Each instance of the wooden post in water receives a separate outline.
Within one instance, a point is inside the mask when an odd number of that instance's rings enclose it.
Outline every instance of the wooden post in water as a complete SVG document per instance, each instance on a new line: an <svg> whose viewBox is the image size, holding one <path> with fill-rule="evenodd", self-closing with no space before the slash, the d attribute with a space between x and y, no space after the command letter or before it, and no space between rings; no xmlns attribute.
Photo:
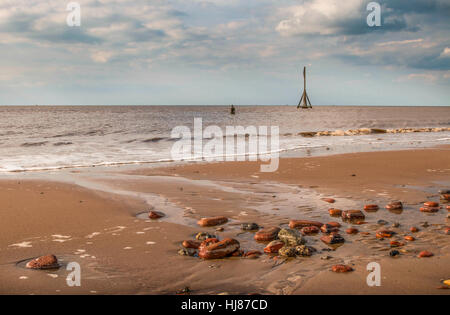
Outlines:
<svg viewBox="0 0 450 315"><path fill-rule="evenodd" d="M300 100L298 105L297 108L312 108L312 106L306 91L306 68L305 66L303 71L304 83L304 88L303 93Z"/></svg>

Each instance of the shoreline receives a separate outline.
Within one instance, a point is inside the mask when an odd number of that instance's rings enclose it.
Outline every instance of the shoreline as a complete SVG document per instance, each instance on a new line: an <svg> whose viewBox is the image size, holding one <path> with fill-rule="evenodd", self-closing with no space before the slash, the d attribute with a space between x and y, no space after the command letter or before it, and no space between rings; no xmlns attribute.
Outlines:
<svg viewBox="0 0 450 315"><path fill-rule="evenodd" d="M104 294L108 293L157 294L172 294L188 285L195 294L216 294L226 292L233 294L259 293L266 294L397 294L449 294L450 290L436 290L442 278L448 279L450 238L441 232L450 223L445 208L433 215L425 215L417 210L422 201L439 199L436 187L449 187L450 164L447 159L449 146L429 149L359 153L303 158L281 158L279 171L272 173L259 173L259 162L196 163L163 167L131 170L125 168L67 171L62 182L58 182L58 172L49 172L44 177L23 175L0 180L0 201L4 205L0 229L0 294L59 294ZM381 209L375 213L367 213L367 224L356 227L361 231L369 232L370 236L346 236L344 223L341 232L347 242L339 249L329 252L316 236L306 237L308 244L318 249L318 253L310 257L284 261L263 254L259 259L229 258L210 261L192 257L183 257L176 254L182 242L201 230L218 234L219 238L236 237L244 250L260 250L266 245L253 242L253 233L241 233L239 222L257 222L260 226L285 225L288 219L337 220L328 216L328 207L360 208L367 202L379 203ZM81 287L70 288L65 283L66 271L62 268L55 272L30 271L16 266L14 262L51 253L67 261L75 260L81 264L85 280ZM421 229L415 236L417 240L406 245L398 258L389 258L389 242L376 240L373 235L380 227L376 221L380 219L401 224L396 230L399 238L409 233L409 226L417 226ZM365 264L374 259L382 265L383 278L381 287L368 287L365 282L367 274ZM198 218L224 214L231 219L222 232L196 226ZM355 272L345 275L332 273L328 268L335 263L353 264ZM392 213L382 208L390 199L401 199L405 205L403 213ZM167 214L164 218L154 221L138 215L152 208ZM431 250L436 256L423 259L416 258L419 250ZM333 197L337 202L331 205L323 201L322 197ZM426 219L430 224L429 228L420 226ZM332 256L331 260L321 260L324 255Z"/></svg>

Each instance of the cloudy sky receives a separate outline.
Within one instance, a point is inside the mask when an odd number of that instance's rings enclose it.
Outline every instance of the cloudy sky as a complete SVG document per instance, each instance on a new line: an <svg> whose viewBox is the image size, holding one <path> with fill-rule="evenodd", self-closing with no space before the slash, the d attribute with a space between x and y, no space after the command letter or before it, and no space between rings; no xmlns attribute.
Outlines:
<svg viewBox="0 0 450 315"><path fill-rule="evenodd" d="M308 67L308 93L313 104L340 105L450 105L450 0L380 0L382 23L380 27L369 27L366 22L368 1L356 0L77 0L81 7L81 27L69 27L66 22L68 1L54 0L1 0L0 8L0 104L279 104L297 104L303 82L298 78L304 65Z"/></svg>

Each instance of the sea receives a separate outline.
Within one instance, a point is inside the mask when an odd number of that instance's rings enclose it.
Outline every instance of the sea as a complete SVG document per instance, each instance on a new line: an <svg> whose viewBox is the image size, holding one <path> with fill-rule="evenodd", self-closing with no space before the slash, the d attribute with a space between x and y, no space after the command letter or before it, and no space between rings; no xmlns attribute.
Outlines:
<svg viewBox="0 0 450 315"><path fill-rule="evenodd" d="M179 139L171 136L175 127L184 126L193 131L195 118L201 118L203 127L218 126L227 137L226 126L279 127L279 145L275 150L282 156L313 156L346 153L433 147L450 144L450 107L339 106L316 106L311 109L298 109L294 106L236 106L236 114L231 116L229 106L0 106L0 173L21 172L86 167L142 164L183 163L189 160L174 160L171 149Z"/></svg>

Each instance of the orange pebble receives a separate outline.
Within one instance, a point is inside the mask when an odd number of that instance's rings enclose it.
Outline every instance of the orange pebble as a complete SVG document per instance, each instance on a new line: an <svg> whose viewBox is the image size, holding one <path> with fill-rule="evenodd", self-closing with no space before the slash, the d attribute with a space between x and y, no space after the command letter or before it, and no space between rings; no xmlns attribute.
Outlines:
<svg viewBox="0 0 450 315"><path fill-rule="evenodd" d="M419 253L418 257L421 258L430 257L434 256L434 254L428 251L423 251Z"/></svg>
<svg viewBox="0 0 450 315"><path fill-rule="evenodd" d="M439 203L430 201L426 202L424 204L425 207L439 207Z"/></svg>
<svg viewBox="0 0 450 315"><path fill-rule="evenodd" d="M358 233L358 229L354 228L348 228L346 231L347 234L354 234Z"/></svg>
<svg viewBox="0 0 450 315"><path fill-rule="evenodd" d="M340 216L342 215L342 211L343 210L337 209L332 208L328 210L329 214L332 216Z"/></svg>
<svg viewBox="0 0 450 315"><path fill-rule="evenodd" d="M365 205L364 208L365 211L375 211L379 209L379 206L375 204L367 204L369 205Z"/></svg>

